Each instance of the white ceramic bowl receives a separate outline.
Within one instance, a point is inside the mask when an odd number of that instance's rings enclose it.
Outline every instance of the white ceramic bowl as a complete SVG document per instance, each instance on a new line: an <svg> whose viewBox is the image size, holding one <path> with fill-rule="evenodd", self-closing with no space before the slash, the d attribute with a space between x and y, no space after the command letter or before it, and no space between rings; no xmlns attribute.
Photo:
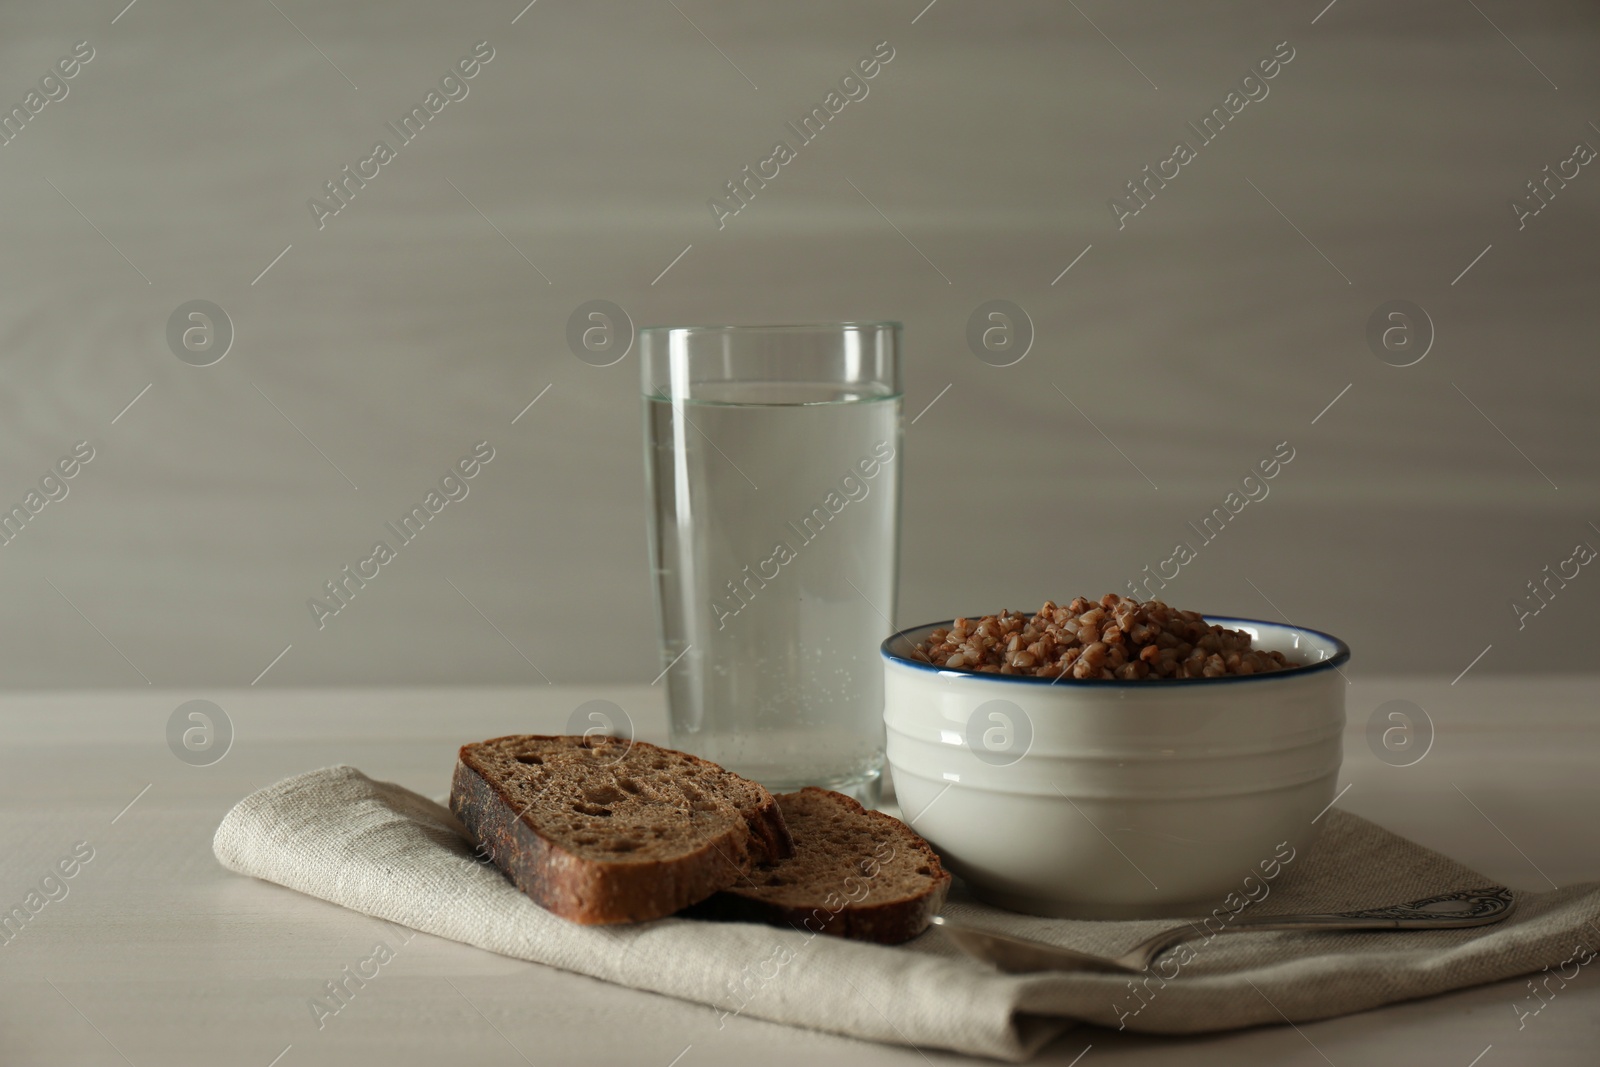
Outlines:
<svg viewBox="0 0 1600 1067"><path fill-rule="evenodd" d="M1342 755L1345 680L1337 670L1351 655L1343 641L1317 631L1259 621L1208 616L1207 621L1251 633L1255 647L1280 651L1298 668L1269 674L1211 679L1114 681L1034 678L942 669L909 657L911 649L945 621L902 631L883 642L887 755L901 812L979 896L1009 909L1044 915L1102 918L1189 914L1210 910L1278 854L1280 842L1300 851L1316 837L1318 815L1332 802Z"/></svg>

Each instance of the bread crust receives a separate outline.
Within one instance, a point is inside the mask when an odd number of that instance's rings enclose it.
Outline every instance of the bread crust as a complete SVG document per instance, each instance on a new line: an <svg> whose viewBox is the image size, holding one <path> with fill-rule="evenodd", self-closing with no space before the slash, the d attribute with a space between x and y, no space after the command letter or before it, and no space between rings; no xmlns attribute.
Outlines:
<svg viewBox="0 0 1600 1067"><path fill-rule="evenodd" d="M952 880L935 851L905 824L884 813L866 809L851 797L809 786L798 793L778 796L780 809L784 801L800 797L816 799L819 794L854 817L871 822L881 837L909 850L932 872L923 892L875 903L846 903L836 908L829 905L825 895L805 906L784 905L756 896L736 885L717 894L691 912L698 917L786 926L809 932L885 944L900 944L923 932L943 906Z"/></svg>
<svg viewBox="0 0 1600 1067"><path fill-rule="evenodd" d="M541 831L529 814L520 813L479 755L488 746L506 742L574 744L585 740L549 735L510 735L461 747L449 797L451 810L513 884L548 911L578 924L592 925L644 921L670 915L740 881L757 865L792 855L793 845L775 798L762 789L757 808L694 851L671 859L595 859L575 854ZM635 741L626 758L658 753L703 764L705 760Z"/></svg>

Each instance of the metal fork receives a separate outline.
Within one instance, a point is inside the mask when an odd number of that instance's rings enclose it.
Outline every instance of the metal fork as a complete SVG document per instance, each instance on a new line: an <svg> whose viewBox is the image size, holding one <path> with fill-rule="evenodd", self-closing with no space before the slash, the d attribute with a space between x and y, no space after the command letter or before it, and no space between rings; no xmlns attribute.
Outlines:
<svg viewBox="0 0 1600 1067"><path fill-rule="evenodd" d="M1249 931L1359 931L1449 929L1489 925L1505 919L1515 908L1514 892L1504 887L1493 886L1444 894L1398 905L1349 912L1288 915L1235 915L1218 933ZM1209 937L1213 933L1188 922L1156 934L1116 957L1103 957L1030 939L985 931L939 915L931 920L966 954L1011 974L1054 970L1141 973L1166 950L1184 942Z"/></svg>

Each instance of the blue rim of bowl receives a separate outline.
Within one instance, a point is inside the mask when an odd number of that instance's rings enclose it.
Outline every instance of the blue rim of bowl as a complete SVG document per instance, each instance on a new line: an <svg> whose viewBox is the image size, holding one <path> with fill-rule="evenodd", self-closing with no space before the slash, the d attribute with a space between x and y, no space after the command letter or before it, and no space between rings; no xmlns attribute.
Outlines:
<svg viewBox="0 0 1600 1067"><path fill-rule="evenodd" d="M1207 623L1237 628L1236 624L1274 627L1317 637L1334 646L1335 654L1327 659L1278 671L1249 675L1229 675L1213 678L1154 679L1103 679L1047 678L1031 675L1008 675L942 667L909 658L890 650L890 644L912 633L952 625L953 619L907 627L897 631L881 643L880 652L884 659L912 668L938 675L962 677L1016 684L1083 686L1096 687L1213 685L1223 683L1246 683L1297 678L1321 671L1337 669L1351 658L1350 648L1343 640L1321 631L1268 620L1202 615Z"/></svg>

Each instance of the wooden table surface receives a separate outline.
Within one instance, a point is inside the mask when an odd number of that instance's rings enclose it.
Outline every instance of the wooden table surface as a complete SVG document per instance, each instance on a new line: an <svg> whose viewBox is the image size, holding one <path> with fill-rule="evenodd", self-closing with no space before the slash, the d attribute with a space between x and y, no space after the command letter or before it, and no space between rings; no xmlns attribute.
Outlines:
<svg viewBox="0 0 1600 1067"><path fill-rule="evenodd" d="M226 810L244 794L293 773L342 761L436 797L446 792L456 744L501 733L561 730L577 705L599 697L622 706L647 740L665 734L659 687L505 689L159 691L27 694L0 697L0 905L9 911L77 848L94 852L11 940L0 946L0 1063L13 1067L121 1064L295 1066L318 1064L630 1064L659 1067L756 1062L898 1064L961 1061L950 1053L879 1045L739 1017L720 1029L712 1009L510 959L420 934L320 1031L307 1002L330 978L372 951L376 920L221 869L209 849L212 833ZM1445 852L1518 889L1600 879L1600 722L1594 715L1600 677L1537 680L1360 679L1351 685L1342 806ZM1085 1027L1066 1032L1035 1061L1050 1064L1436 1064L1452 1067L1600 1063L1600 968L1588 968L1520 1026L1515 1006L1532 1007L1524 982L1510 981L1340 1019L1191 1039L1151 1038ZM224 758L206 767L186 764L169 751L165 729L176 708L194 698L222 707L236 734ZM1367 740L1367 720L1391 699L1424 707L1436 730L1431 749L1413 766L1393 767L1377 758Z"/></svg>

